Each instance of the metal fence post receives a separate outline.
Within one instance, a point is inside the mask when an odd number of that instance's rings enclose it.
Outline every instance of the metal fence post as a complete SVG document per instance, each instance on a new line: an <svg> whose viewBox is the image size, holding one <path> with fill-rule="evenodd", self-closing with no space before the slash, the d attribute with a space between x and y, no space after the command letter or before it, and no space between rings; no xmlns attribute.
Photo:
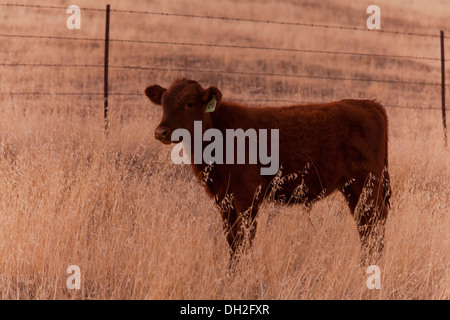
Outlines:
<svg viewBox="0 0 450 320"><path fill-rule="evenodd" d="M105 39L105 44L104 67L104 112L105 130L109 129L108 128L108 74L109 52L109 44L110 22L110 6L109 3L106 7L106 16Z"/></svg>
<svg viewBox="0 0 450 320"><path fill-rule="evenodd" d="M440 33L441 55L441 89L442 99L441 97L442 103L442 118L444 134L444 141L446 147L447 145L447 138L446 117L446 113L445 92L445 64L444 43L444 33L441 29Z"/></svg>

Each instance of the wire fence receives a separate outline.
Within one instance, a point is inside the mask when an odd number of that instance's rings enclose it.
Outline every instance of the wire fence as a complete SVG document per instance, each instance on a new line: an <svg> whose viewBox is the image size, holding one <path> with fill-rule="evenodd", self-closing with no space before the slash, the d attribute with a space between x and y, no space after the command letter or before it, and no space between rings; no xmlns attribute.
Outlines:
<svg viewBox="0 0 450 320"><path fill-rule="evenodd" d="M334 76L329 75L291 74L272 72L263 72L191 68L179 67L170 68L130 65L42 63L0 63L0 67L64 68L86 68L105 69L106 75L108 68L112 69L154 71L178 73L182 72L197 73L225 74L232 76L267 77L302 79L312 79L342 81L351 81L397 85L442 87L442 108L430 106L426 107L416 106L384 105L388 108L426 110L442 110L444 127L445 131L445 89L450 86L445 84L444 70L442 70L443 77L441 82L418 81L412 80L374 78L370 76L358 77ZM219 43L163 41L149 40L108 38L108 42L155 45L214 48L244 50L269 51L287 53L304 53L337 56L354 56L378 59L393 59L431 61L440 62L444 67L444 62L450 60L445 58L442 50L442 57L432 57L408 55L395 55L372 53L290 48L249 45L240 45L229 43ZM108 5L107 9L93 8L82 8L80 10L93 12L148 15L198 19L219 20L240 23L251 23L290 26L294 27L332 29L362 32L372 32L402 36L441 39L441 46L443 50L443 40L450 38L442 34L431 34L390 30L369 30L365 28L307 23L288 21L276 21L234 17L148 11L122 10L110 9ZM15 34L0 33L0 38L38 39L60 41L72 41L105 42L105 38L72 37L51 35ZM23 95L38 96L103 96L107 99L108 94L104 92L0 92L1 95L19 96ZM13 8L28 8L54 10L67 10L67 7L60 6L0 3L0 7ZM287 99L240 99L240 101L251 102L266 102L295 103L300 104L306 102ZM141 92L113 92L108 95L119 97L143 96Z"/></svg>

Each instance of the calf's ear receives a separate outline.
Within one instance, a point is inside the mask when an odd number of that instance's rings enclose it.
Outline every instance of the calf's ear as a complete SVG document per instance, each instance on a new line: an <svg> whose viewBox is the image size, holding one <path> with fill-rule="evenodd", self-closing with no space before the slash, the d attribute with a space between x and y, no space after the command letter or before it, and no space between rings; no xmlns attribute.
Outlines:
<svg viewBox="0 0 450 320"><path fill-rule="evenodd" d="M217 103L219 103L222 97L222 93L221 92L218 88L214 87L210 87L207 89L203 91L202 97L205 102L209 102L213 97L214 96Z"/></svg>
<svg viewBox="0 0 450 320"><path fill-rule="evenodd" d="M161 99L163 94L167 89L162 87L159 85L154 85L147 87L145 90L145 95L154 103L158 105L161 105Z"/></svg>

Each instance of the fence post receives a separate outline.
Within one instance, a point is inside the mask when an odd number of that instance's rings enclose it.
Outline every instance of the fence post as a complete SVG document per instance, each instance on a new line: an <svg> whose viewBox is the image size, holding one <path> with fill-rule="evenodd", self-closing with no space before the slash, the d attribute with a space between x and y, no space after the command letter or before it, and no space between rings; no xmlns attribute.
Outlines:
<svg viewBox="0 0 450 320"><path fill-rule="evenodd" d="M110 6L109 3L106 7L106 16L105 39L105 44L104 67L104 112L105 130L109 129L108 128L108 74L109 52L109 44L110 22Z"/></svg>
<svg viewBox="0 0 450 320"><path fill-rule="evenodd" d="M447 145L447 138L446 117L446 113L445 92L445 65L444 44L444 33L441 29L440 33L441 55L441 79L442 109L442 116L444 135L444 141L446 147Z"/></svg>

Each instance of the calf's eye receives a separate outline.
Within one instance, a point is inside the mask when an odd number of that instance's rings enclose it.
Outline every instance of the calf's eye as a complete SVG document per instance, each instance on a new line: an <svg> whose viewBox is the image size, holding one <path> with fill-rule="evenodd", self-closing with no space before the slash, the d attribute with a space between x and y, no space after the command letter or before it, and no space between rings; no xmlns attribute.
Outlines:
<svg viewBox="0 0 450 320"><path fill-rule="evenodd" d="M188 103L187 106L189 108L191 108L195 105L192 103Z"/></svg>

